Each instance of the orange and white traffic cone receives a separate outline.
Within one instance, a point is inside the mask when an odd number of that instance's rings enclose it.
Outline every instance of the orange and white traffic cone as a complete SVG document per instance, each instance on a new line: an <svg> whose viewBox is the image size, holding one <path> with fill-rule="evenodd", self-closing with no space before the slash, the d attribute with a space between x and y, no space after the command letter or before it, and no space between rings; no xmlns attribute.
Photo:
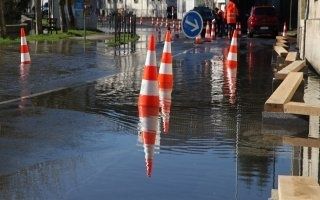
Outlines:
<svg viewBox="0 0 320 200"><path fill-rule="evenodd" d="M156 21L156 26L160 25L159 24L159 20L157 16Z"/></svg>
<svg viewBox="0 0 320 200"><path fill-rule="evenodd" d="M175 38L179 38L180 30L179 32L180 26L180 24L178 20L177 23L175 27L176 27L175 32L174 38L175 36Z"/></svg>
<svg viewBox="0 0 320 200"><path fill-rule="evenodd" d="M142 25L142 17L140 17L140 20L139 24Z"/></svg>
<svg viewBox="0 0 320 200"><path fill-rule="evenodd" d="M175 22L176 21L172 20L172 28L171 31L172 29L171 34L173 36L175 35L175 29L176 25L175 27ZM175 37L171 37L172 42L174 39L174 38Z"/></svg>
<svg viewBox="0 0 320 200"><path fill-rule="evenodd" d="M149 37L148 44L148 48L147 53L143 75L139 97L138 102L138 107L140 124L145 154L145 158L147 170L147 174L150 178L152 171L154 153L154 150L156 135L158 128L159 102L158 76L157 72L156 59L156 51L155 38L153 34Z"/></svg>
<svg viewBox="0 0 320 200"><path fill-rule="evenodd" d="M209 21L207 21L206 29L205 38L206 43L207 42L211 42L210 28Z"/></svg>
<svg viewBox="0 0 320 200"><path fill-rule="evenodd" d="M151 23L153 27L154 24L154 18L152 16Z"/></svg>
<svg viewBox="0 0 320 200"><path fill-rule="evenodd" d="M167 133L169 129L169 118L171 103L171 95L173 88L173 82L172 63L171 42L171 35L169 31L166 32L166 33L164 46L161 61L159 72L158 80L159 84L159 98L160 104L163 120L164 126L163 124L164 130L164 132Z"/></svg>
<svg viewBox="0 0 320 200"><path fill-rule="evenodd" d="M140 93L138 103L139 106L144 106L159 107L159 95L157 79L157 71L156 58L155 37L152 33L150 37L149 35L148 43L148 47L146 60L144 70L143 78L142 80Z"/></svg>
<svg viewBox="0 0 320 200"><path fill-rule="evenodd" d="M237 33L238 35L237 31L234 31L233 34L230 47L229 50L226 63L227 67L232 68L237 68L237 54L238 50L237 47L238 49L237 40Z"/></svg>
<svg viewBox="0 0 320 200"><path fill-rule="evenodd" d="M285 21L283 28L282 36L285 37L287 36L287 30L286 23Z"/></svg>
<svg viewBox="0 0 320 200"><path fill-rule="evenodd" d="M168 19L166 19L165 23L165 27L168 27Z"/></svg>
<svg viewBox="0 0 320 200"><path fill-rule="evenodd" d="M30 55L29 52L29 48L27 44L25 32L24 28L21 28L20 30L21 44L20 48L21 56L21 64L27 64L31 63Z"/></svg>
<svg viewBox="0 0 320 200"><path fill-rule="evenodd" d="M228 54L226 64L227 75L229 88L230 96L229 101L231 104L235 104L236 84L237 69L238 63L237 58L238 54L237 35L238 35L237 31L234 31L232 38L231 43Z"/></svg>
<svg viewBox="0 0 320 200"><path fill-rule="evenodd" d="M202 44L201 32L200 34L196 36L195 41L194 43L197 44Z"/></svg>
<svg viewBox="0 0 320 200"><path fill-rule="evenodd" d="M215 28L215 24L213 21L211 31L211 39L214 40L216 39Z"/></svg>
<svg viewBox="0 0 320 200"><path fill-rule="evenodd" d="M160 27L164 26L163 25L163 20L164 22L163 18L161 18Z"/></svg>

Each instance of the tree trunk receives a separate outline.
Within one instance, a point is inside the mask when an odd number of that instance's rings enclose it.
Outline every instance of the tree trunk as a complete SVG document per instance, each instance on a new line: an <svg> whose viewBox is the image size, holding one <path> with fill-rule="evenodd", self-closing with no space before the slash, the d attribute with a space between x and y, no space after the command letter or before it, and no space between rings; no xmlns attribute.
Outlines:
<svg viewBox="0 0 320 200"><path fill-rule="evenodd" d="M60 17L60 21L61 31L63 32L67 32L68 30L66 16L65 10L66 0L59 0L59 7Z"/></svg>
<svg viewBox="0 0 320 200"><path fill-rule="evenodd" d="M4 8L4 0L0 0L0 37L2 37L6 36L6 30L5 23Z"/></svg>
<svg viewBox="0 0 320 200"><path fill-rule="evenodd" d="M69 20L69 24L71 28L74 28L75 26L75 18L73 12L72 6L73 2L73 0L67 0L68 16Z"/></svg>
<svg viewBox="0 0 320 200"><path fill-rule="evenodd" d="M37 35L40 34L44 33L43 32L42 25L42 13L41 4L41 0L35 0L35 17L36 25L36 29L35 31Z"/></svg>

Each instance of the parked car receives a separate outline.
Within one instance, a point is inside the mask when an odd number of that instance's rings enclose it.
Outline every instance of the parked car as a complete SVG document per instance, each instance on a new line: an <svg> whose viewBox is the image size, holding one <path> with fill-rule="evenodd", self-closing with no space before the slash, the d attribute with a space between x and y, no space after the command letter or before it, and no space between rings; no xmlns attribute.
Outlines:
<svg viewBox="0 0 320 200"><path fill-rule="evenodd" d="M203 20L203 29L201 33L201 36L204 37L205 35L205 31L207 23L208 21L210 25L211 28L212 20L214 20L216 18L214 13L213 10L212 11L209 7L201 6L197 6L199 7L195 7L191 10L198 12L199 13Z"/></svg>
<svg viewBox="0 0 320 200"><path fill-rule="evenodd" d="M250 15L247 21L247 31L248 37L253 37L254 34L269 34L275 37L278 33L278 18L276 10L273 6L256 6L252 7Z"/></svg>

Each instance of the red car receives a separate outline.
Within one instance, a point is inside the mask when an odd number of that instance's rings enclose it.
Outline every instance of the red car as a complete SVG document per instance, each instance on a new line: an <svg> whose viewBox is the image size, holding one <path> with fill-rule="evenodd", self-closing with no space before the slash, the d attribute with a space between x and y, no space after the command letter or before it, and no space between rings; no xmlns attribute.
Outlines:
<svg viewBox="0 0 320 200"><path fill-rule="evenodd" d="M247 24L248 30L247 28L248 37L253 37L254 34L269 34L273 36L274 37L278 35L278 18L276 10L273 6L255 6L253 7L252 7L250 15L248 19Z"/></svg>

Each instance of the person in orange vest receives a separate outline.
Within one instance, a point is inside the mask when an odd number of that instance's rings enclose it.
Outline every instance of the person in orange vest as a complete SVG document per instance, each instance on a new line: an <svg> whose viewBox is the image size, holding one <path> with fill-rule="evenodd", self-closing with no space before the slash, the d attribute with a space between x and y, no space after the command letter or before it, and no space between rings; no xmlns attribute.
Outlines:
<svg viewBox="0 0 320 200"><path fill-rule="evenodd" d="M238 15L238 9L236 3L235 5L235 0L229 0L229 1L226 6L225 14L225 18L227 23L228 29L228 36L230 40L233 34L234 29L235 31Z"/></svg>

